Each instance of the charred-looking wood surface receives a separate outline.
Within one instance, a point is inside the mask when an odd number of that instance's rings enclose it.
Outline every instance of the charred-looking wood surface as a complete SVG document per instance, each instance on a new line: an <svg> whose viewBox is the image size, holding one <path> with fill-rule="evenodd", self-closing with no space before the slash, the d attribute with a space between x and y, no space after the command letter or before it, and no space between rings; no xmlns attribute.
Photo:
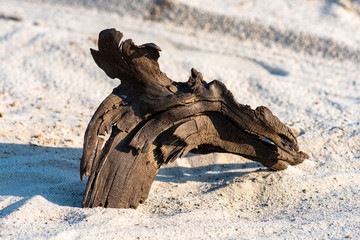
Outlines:
<svg viewBox="0 0 360 240"><path fill-rule="evenodd" d="M86 130L80 172L82 181L85 175L89 176L85 193L82 203L84 207L94 207L135 208L146 200L153 182L161 166L185 155L189 152L204 154L215 152L233 153L258 162L271 169L278 170L286 169L288 165L299 164L309 156L299 150L295 134L265 107L261 106L253 110L248 106L237 103L232 94L223 83L216 80L209 83L203 80L202 75L194 69L191 70L191 76L187 82L174 82L160 70L158 62L160 48L152 43L136 46L131 39L120 42L124 34L114 29L106 29L99 34L98 51L91 49L91 53L96 63L111 78L121 79L121 84L103 101L94 114Z"/></svg>

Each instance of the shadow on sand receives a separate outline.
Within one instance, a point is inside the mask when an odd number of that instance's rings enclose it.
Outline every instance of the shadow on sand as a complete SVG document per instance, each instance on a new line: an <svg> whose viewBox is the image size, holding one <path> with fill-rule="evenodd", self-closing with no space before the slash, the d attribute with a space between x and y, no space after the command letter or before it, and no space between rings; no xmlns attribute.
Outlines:
<svg viewBox="0 0 360 240"><path fill-rule="evenodd" d="M26 200L39 195L56 204L64 206L81 207L80 201L86 184L80 182L79 169L80 160L82 149L76 148L65 148L38 146L22 144L10 144L0 143L0 195L2 198L8 196L17 196L23 199L1 211L3 214L10 211L14 207L19 208Z"/></svg>
<svg viewBox="0 0 360 240"><path fill-rule="evenodd" d="M86 185L87 178L81 183L79 175L79 167L82 150L81 148L68 148L50 147L19 144L14 144L0 143L0 199L9 196L14 196L21 197L21 200L1 210L0 218L10 213L23 205L29 199L35 196L39 195L54 203L62 206L81 207L81 202ZM246 163L214 164L198 167L191 167L169 166L161 168L156 178L156 181L183 183L189 181L197 181L213 183L217 186L221 188L221 182L257 171L264 171L264 168L259 169L260 165L254 162Z"/></svg>
<svg viewBox="0 0 360 240"><path fill-rule="evenodd" d="M171 167L161 168L156 178L157 181L169 182L178 183L183 183L188 181L211 182L219 182L224 180L228 180L236 177L240 177L247 174L252 173L256 171L267 171L262 165L256 162L248 162L244 163L239 163L217 164L212 164L203 166L195 167L183 167L177 166ZM260 169L258 168L263 167Z"/></svg>

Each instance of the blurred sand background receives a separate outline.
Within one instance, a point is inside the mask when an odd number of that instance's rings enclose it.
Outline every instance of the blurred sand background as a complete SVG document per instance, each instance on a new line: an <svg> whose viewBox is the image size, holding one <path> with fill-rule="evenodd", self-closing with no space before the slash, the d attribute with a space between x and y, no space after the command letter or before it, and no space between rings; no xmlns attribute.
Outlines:
<svg viewBox="0 0 360 240"><path fill-rule="evenodd" d="M302 0L284 1L272 0L190 0L157 1L91 0L72 1L68 0L0 0L0 239L329 239L360 238L360 1ZM225 83L239 102L254 107L264 105L289 126L298 130L301 134L298 139L301 150L310 154L310 159L299 165L280 172L269 171L260 164L229 154L189 155L170 164L161 169L152 187L149 198L137 210L121 209L82 209L81 202L86 183L79 180L79 166L85 129L96 108L120 81L108 78L91 58L89 48L96 48L97 35L101 30L113 27L122 31L125 39L132 38L136 44L155 42L162 50L159 61L162 71L175 81L187 81L192 66L201 72L207 81L217 79Z"/></svg>

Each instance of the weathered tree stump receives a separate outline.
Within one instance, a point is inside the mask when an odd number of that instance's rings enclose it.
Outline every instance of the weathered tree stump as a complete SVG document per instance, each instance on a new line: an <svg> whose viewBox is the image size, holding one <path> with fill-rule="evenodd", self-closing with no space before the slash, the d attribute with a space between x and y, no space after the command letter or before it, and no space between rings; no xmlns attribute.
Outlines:
<svg viewBox="0 0 360 240"><path fill-rule="evenodd" d="M202 154L214 152L226 152L240 155L246 158L256 161L273 170L286 169L288 165L299 164L309 156L299 150L295 134L265 107L261 106L253 110L248 106L237 103L232 94L222 83L216 80L209 83L204 81L201 74L194 69L191 70L191 76L187 82L175 82L170 79L159 69L158 61L160 48L152 43L136 46L131 39L120 42L123 36L121 32L109 28L99 34L98 51L91 49L91 53L96 63L111 78L121 79L121 84L100 104L86 129L80 172L82 181L85 175L89 176L85 194L82 203L84 207L94 207L135 208L146 200L153 182L161 165L168 163L190 152Z"/></svg>

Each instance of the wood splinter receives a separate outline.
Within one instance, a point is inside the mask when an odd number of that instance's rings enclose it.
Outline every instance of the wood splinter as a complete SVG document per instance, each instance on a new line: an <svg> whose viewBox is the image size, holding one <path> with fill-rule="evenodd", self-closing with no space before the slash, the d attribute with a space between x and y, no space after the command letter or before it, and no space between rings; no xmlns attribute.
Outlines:
<svg viewBox="0 0 360 240"><path fill-rule="evenodd" d="M103 101L94 114L86 130L80 172L82 181L85 175L89 176L85 193L82 203L83 207L135 208L146 200L153 182L161 166L184 156L189 152L204 154L215 152L233 153L258 162L273 170L284 170L290 165L298 164L309 158L307 154L300 151L294 132L280 121L268 108L261 106L253 110L248 106L237 103L232 94L223 83L215 80L208 84L197 70L191 68L191 76L187 82L174 82L160 70L158 62L160 48L152 43L136 46L131 39L121 41L123 34L115 29L106 29L99 33L98 51L91 49L91 53L96 63L111 78L121 79L121 84Z"/></svg>

